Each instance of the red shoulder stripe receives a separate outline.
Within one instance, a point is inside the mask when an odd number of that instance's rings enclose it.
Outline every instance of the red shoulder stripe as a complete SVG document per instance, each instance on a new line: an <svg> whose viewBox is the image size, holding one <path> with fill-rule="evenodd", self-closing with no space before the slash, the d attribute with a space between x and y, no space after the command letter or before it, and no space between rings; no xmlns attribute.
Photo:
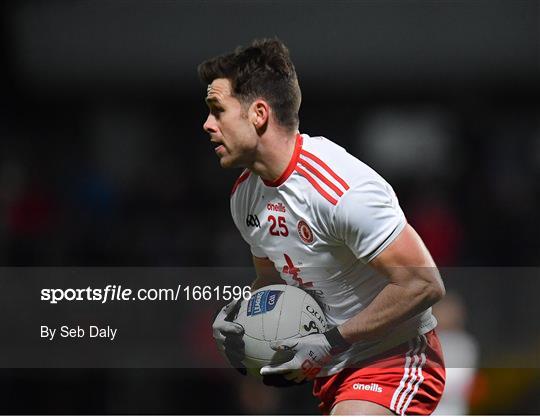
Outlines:
<svg viewBox="0 0 540 417"><path fill-rule="evenodd" d="M337 200L327 193L315 180L311 175L301 168L297 166L295 169L299 174L305 177L322 196L328 200L331 204L335 205L337 204Z"/></svg>
<svg viewBox="0 0 540 417"><path fill-rule="evenodd" d="M343 193L336 185L329 180L323 175L312 165L305 160L301 158L299 160L302 165L306 167L309 171L322 181L325 184L334 191L337 195L341 197Z"/></svg>
<svg viewBox="0 0 540 417"><path fill-rule="evenodd" d="M249 176L251 172L249 170L245 170L237 179L234 184L231 192L231 196L233 195L241 183L246 180Z"/></svg>
<svg viewBox="0 0 540 417"><path fill-rule="evenodd" d="M322 167L335 179L346 189L344 190L348 190L349 188L348 184L340 177L326 164L323 161L313 154L303 149L301 151L301 155L303 155L311 159L321 166Z"/></svg>

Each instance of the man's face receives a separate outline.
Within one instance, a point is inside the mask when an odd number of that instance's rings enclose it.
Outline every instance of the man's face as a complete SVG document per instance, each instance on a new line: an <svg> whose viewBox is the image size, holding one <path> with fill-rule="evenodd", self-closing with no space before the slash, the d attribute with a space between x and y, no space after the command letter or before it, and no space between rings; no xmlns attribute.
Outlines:
<svg viewBox="0 0 540 417"><path fill-rule="evenodd" d="M215 151L219 158L221 166L225 168L238 167L249 167L253 161L258 139L254 125L248 120L248 116L238 99L232 96L231 82L227 79L220 78L214 80L208 87L207 91L206 102L209 108L209 114L203 126L204 130L210 134L211 142L216 145Z"/></svg>

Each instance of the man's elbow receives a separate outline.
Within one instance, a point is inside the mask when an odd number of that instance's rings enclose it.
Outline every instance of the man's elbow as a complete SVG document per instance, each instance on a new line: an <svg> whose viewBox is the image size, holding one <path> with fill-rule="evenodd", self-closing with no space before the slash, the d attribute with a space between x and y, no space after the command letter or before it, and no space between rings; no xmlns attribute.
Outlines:
<svg viewBox="0 0 540 417"><path fill-rule="evenodd" d="M423 308L427 308L433 305L442 299L445 295L446 291L443 283L440 277L431 277L428 279L424 278L415 280L410 287L411 291L411 295Z"/></svg>
<svg viewBox="0 0 540 417"><path fill-rule="evenodd" d="M446 290L442 281L442 280L438 279L438 280L429 283L424 290L424 294L427 302L430 306L436 303L442 299L446 295Z"/></svg>
<svg viewBox="0 0 540 417"><path fill-rule="evenodd" d="M432 301L432 305L436 303L441 300L445 296L446 292L444 285L438 285L438 284L433 286L430 299Z"/></svg>

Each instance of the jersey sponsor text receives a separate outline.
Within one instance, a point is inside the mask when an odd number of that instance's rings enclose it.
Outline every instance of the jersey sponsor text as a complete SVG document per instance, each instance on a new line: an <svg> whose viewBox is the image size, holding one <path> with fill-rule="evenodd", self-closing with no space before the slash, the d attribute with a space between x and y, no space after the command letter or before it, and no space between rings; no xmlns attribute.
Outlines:
<svg viewBox="0 0 540 417"><path fill-rule="evenodd" d="M272 211L281 212L285 213L286 212L286 208L281 202L275 203L270 202L270 203L267 204L267 210Z"/></svg>

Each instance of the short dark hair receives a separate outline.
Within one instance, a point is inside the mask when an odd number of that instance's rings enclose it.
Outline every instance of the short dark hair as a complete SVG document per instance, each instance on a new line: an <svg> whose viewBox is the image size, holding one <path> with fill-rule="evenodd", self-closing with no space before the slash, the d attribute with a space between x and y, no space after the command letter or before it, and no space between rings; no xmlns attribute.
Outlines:
<svg viewBox="0 0 540 417"><path fill-rule="evenodd" d="M289 131L297 131L299 124L299 118L298 114L301 101L301 94L295 69L290 57L289 50L280 40L276 39L256 39L249 46L236 48L234 52L212 58L201 63L198 67L198 74L201 81L207 84L218 78L228 79L231 83L233 96L237 98L243 105L248 105L260 96L268 102L273 110L278 123Z"/></svg>

